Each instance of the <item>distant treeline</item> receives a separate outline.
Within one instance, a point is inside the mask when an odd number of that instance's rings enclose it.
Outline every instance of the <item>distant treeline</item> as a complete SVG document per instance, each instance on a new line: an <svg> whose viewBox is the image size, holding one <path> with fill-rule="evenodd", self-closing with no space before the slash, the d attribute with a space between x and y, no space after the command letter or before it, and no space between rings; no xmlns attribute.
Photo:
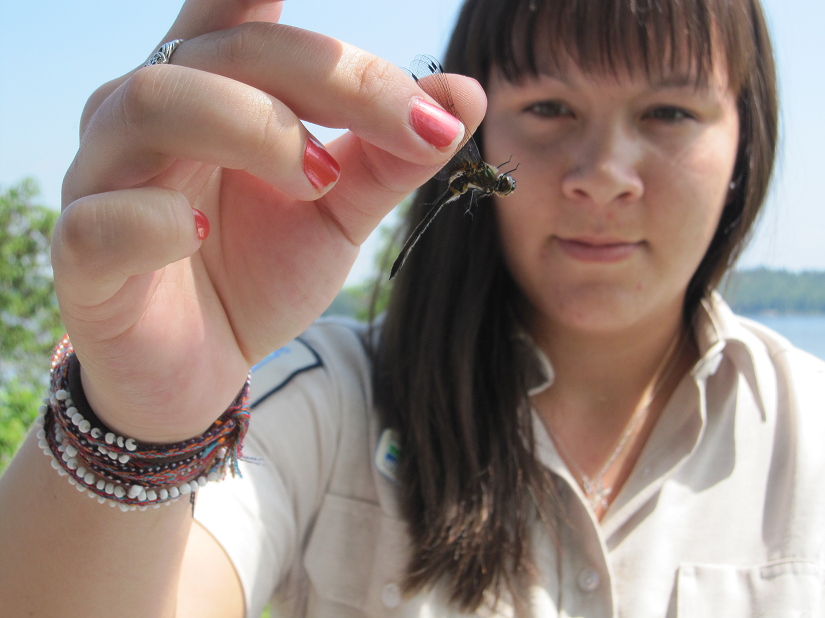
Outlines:
<svg viewBox="0 0 825 618"><path fill-rule="evenodd" d="M720 287L720 292L737 314L762 314L766 313L785 314L825 314L825 271L806 271L795 273L782 270L771 270L764 267L750 270L737 271L731 274Z"/></svg>
<svg viewBox="0 0 825 618"><path fill-rule="evenodd" d="M736 271L724 280L719 291L737 314L825 314L825 271L810 271L795 273L782 270L772 270L765 268ZM368 318L372 289L371 282L344 288L324 315L342 315L364 320ZM377 305L379 314L386 299L382 298Z"/></svg>

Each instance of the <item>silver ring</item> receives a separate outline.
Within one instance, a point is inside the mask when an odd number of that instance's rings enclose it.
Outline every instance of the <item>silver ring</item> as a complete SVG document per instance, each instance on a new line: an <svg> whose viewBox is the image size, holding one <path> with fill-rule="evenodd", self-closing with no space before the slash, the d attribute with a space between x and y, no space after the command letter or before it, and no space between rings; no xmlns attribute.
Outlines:
<svg viewBox="0 0 825 618"><path fill-rule="evenodd" d="M146 62L142 65L143 67L160 64L166 64L170 62L171 56L175 49L185 40L181 39L177 39L166 43L161 46L158 51L151 55Z"/></svg>

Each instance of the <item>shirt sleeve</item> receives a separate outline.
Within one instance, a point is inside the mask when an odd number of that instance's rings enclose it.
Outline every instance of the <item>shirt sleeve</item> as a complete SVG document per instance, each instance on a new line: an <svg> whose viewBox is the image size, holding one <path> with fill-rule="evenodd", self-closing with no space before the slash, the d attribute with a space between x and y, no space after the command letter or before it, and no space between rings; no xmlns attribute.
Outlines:
<svg viewBox="0 0 825 618"><path fill-rule="evenodd" d="M350 328L333 323L314 327L290 346L307 347L312 354L274 354L253 369L250 426L243 447L242 478L228 478L223 482L210 484L199 492L194 516L220 543L232 561L243 587L247 618L257 618L270 598L301 564L301 548L322 500L334 466L341 427L341 410L352 405L352 399L363 399L368 375L363 349L358 338Z"/></svg>

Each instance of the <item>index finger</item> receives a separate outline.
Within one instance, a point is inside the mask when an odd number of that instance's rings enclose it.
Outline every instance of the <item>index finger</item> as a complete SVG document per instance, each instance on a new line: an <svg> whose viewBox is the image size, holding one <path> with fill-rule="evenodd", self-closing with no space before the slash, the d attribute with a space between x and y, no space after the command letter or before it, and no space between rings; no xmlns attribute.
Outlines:
<svg viewBox="0 0 825 618"><path fill-rule="evenodd" d="M439 103L417 85L407 73L383 59L328 36L290 26L252 23L202 36L181 45L175 53L173 63L226 77L253 87L275 97L302 120L326 127L349 129L361 139L410 163L431 166L444 162L454 135L440 139L414 118L414 110L422 101L430 106L427 115L435 126L441 112ZM461 81L475 81L455 76L456 93L471 131L479 124L485 105L480 89L469 87ZM457 120L450 113L443 113L451 121Z"/></svg>
<svg viewBox="0 0 825 618"><path fill-rule="evenodd" d="M280 18L283 0L186 0L178 16L163 40L157 45L176 39L191 39L201 35L226 29L248 22L264 22L277 23Z"/></svg>

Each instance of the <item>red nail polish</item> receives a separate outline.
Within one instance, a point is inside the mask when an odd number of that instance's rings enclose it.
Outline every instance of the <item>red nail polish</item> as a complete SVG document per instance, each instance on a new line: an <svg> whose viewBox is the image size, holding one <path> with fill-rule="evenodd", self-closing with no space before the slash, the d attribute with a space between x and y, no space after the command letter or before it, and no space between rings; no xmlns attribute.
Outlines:
<svg viewBox="0 0 825 618"><path fill-rule="evenodd" d="M412 126L416 133L429 143L439 148L443 148L449 145L455 140L461 129L461 123L456 117L422 99L417 99L413 106L411 113L411 120Z"/></svg>
<svg viewBox="0 0 825 618"><path fill-rule="evenodd" d="M199 240L203 241L208 237L210 229L210 225L206 216L200 211L192 207L193 214L195 219L197 236Z"/></svg>
<svg viewBox="0 0 825 618"><path fill-rule="evenodd" d="M309 180L316 189L322 190L334 183L338 180L340 173L340 167L335 160L318 141L310 135L307 140L303 163L303 168L306 175Z"/></svg>

